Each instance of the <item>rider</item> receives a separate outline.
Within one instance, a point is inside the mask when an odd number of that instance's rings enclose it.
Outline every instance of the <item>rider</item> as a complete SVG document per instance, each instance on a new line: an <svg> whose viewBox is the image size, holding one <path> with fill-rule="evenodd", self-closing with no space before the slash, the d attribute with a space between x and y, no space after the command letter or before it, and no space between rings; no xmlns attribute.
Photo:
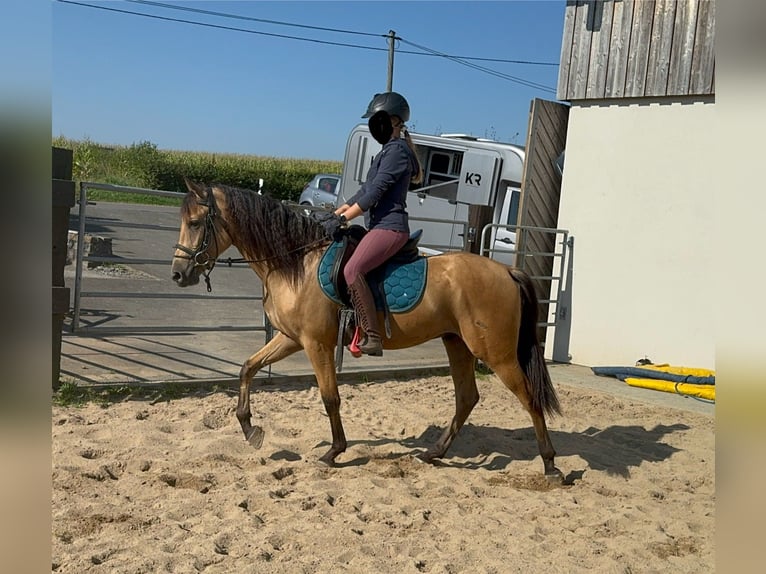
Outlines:
<svg viewBox="0 0 766 574"><path fill-rule="evenodd" d="M422 169L413 143L405 125L410 116L409 104L403 96L393 91L374 95L363 118L367 118L371 134L383 147L375 157L360 190L345 203L336 209L332 218L325 222L325 228L330 236L347 221L364 214L365 224L369 231L365 234L344 268L344 275L360 325L365 334L359 346L362 353L375 356L382 356L382 345L377 314L373 297L364 275L379 266L395 254L408 240L410 231L406 206L406 197L410 182L419 183L422 179Z"/></svg>

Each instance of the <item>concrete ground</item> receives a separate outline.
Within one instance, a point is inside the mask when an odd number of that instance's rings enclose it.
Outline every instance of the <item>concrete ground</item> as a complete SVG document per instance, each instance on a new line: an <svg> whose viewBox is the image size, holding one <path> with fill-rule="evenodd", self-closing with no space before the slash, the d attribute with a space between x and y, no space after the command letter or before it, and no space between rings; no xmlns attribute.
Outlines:
<svg viewBox="0 0 766 574"><path fill-rule="evenodd" d="M264 333L224 332L223 333L153 334L91 338L64 334L62 345L62 380L74 381L79 384L100 385L180 383L199 385L237 386L241 363L263 343ZM440 341L436 340L412 349L385 352L383 357L363 357L356 359L346 352L344 356L343 369L338 378L340 383L350 382L405 379L422 376L449 374L446 356ZM706 414L715 415L715 404L676 394L632 387L614 378L596 376L588 366L556 363L549 363L549 371L554 384L582 388L640 402ZM300 352L279 362L258 374L256 379L266 383L271 378L282 381L293 380L313 381L313 371L304 353Z"/></svg>

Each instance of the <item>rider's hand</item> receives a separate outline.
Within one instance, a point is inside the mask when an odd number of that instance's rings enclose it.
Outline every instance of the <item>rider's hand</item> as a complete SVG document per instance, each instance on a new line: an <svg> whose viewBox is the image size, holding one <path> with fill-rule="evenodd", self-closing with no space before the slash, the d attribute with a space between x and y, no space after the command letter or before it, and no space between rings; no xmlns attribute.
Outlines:
<svg viewBox="0 0 766 574"><path fill-rule="evenodd" d="M346 222L345 216L332 213L322 213L321 215L317 214L316 218L323 227L328 238L333 238L338 231Z"/></svg>

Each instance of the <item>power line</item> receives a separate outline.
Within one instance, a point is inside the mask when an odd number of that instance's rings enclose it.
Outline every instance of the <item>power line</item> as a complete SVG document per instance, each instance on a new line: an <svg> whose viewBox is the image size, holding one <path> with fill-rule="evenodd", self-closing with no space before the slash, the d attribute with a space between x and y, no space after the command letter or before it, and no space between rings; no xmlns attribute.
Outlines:
<svg viewBox="0 0 766 574"><path fill-rule="evenodd" d="M402 38L397 38L402 42L425 51L451 60L458 63L506 80L533 88L552 93L556 93L556 90L548 86L520 78L468 62L463 59L445 54L439 52L406 40Z"/></svg>
<svg viewBox="0 0 766 574"><path fill-rule="evenodd" d="M112 12L145 17L158 20L195 25L203 27L261 35L265 36L296 40L343 47L381 51L386 49L367 46L320 40L265 32L201 22L144 13L73 1L74 0L56 0L61 3L75 5Z"/></svg>
<svg viewBox="0 0 766 574"><path fill-rule="evenodd" d="M193 25L229 31L233 31L334 46L377 51L389 51L384 48L324 40L259 31L248 29L157 15L68 0L56 0L61 3L74 5L118 13L139 16L159 20ZM474 58L453 56L439 52L403 39L397 36L397 40L422 50L419 52L400 50L396 53L403 54L441 57L502 79L551 93L556 93L555 89L521 78L500 72L470 62L467 60L478 60L511 63L522 63L544 65L553 65L548 63L484 58ZM350 33L376 37L387 38L387 34L375 34L272 21L171 5L143 0L124 0L134 3L151 5L232 18L265 22L282 25L300 27L339 33Z"/></svg>
<svg viewBox="0 0 766 574"><path fill-rule="evenodd" d="M380 38L387 38L388 34L382 34L300 24L245 16L227 13L212 11L145 0L123 0L127 2L198 13L248 21L252 21L328 32L349 34ZM559 66L559 62L551 62L466 56L449 56L439 53L429 53L421 51L400 50L396 53L413 55L439 57L449 57L467 60L538 66ZM378 51L388 51L384 48L338 43L306 38L275 34L276 37L336 45L343 47L361 48ZM107 8L99 6L66 0L56 0L60 2L136 15L140 15L160 19L165 19L164 17L131 11ZM211 24L166 18L169 20L205 26L216 27ZM223 27L231 30L258 34L259 32L247 29Z"/></svg>
<svg viewBox="0 0 766 574"><path fill-rule="evenodd" d="M147 0L123 0L127 2L164 8L234 19L279 25L328 32L367 36L367 37L386 38L388 34L381 34L334 28L316 26L252 17L229 13L201 9ZM558 66L559 62L548 62L494 58L489 58L462 56L449 56L439 53L428 53L400 50L400 54L407 54L456 58L464 60L487 61L518 64L546 66ZM382 48L375 48L379 50L385 50Z"/></svg>
<svg viewBox="0 0 766 574"><path fill-rule="evenodd" d="M348 30L322 27L271 20L220 12L163 3L146 0L123 0L132 3L148 5L170 9L186 11L196 13L235 19L273 24L314 30L367 36L374 37L380 37L385 35Z"/></svg>

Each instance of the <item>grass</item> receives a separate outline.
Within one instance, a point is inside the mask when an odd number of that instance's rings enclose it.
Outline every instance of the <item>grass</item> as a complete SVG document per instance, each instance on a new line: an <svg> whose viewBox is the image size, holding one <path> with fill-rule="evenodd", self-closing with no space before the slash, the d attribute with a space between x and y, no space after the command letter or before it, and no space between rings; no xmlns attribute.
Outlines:
<svg viewBox="0 0 766 574"><path fill-rule="evenodd" d="M82 406L89 403L96 402L100 404L107 404L116 402L117 396L123 387L106 391L98 391L90 387L79 386L75 381L63 381L53 396L53 405L68 407L78 406Z"/></svg>
<svg viewBox="0 0 766 574"><path fill-rule="evenodd" d="M152 404L174 400L189 396L202 396L227 390L219 385L214 385L203 390L199 385L176 383L155 384L148 386L139 384L133 385L105 386L105 387L85 385L80 385L72 380L63 380L53 396L53 404L62 407L80 407L90 404L96 404L104 408L117 403L129 400L148 401Z"/></svg>
<svg viewBox="0 0 766 574"><path fill-rule="evenodd" d="M181 206L181 198L175 198L142 194L136 193L107 191L94 189L87 192L87 197L89 201L117 202L150 205L177 206Z"/></svg>

